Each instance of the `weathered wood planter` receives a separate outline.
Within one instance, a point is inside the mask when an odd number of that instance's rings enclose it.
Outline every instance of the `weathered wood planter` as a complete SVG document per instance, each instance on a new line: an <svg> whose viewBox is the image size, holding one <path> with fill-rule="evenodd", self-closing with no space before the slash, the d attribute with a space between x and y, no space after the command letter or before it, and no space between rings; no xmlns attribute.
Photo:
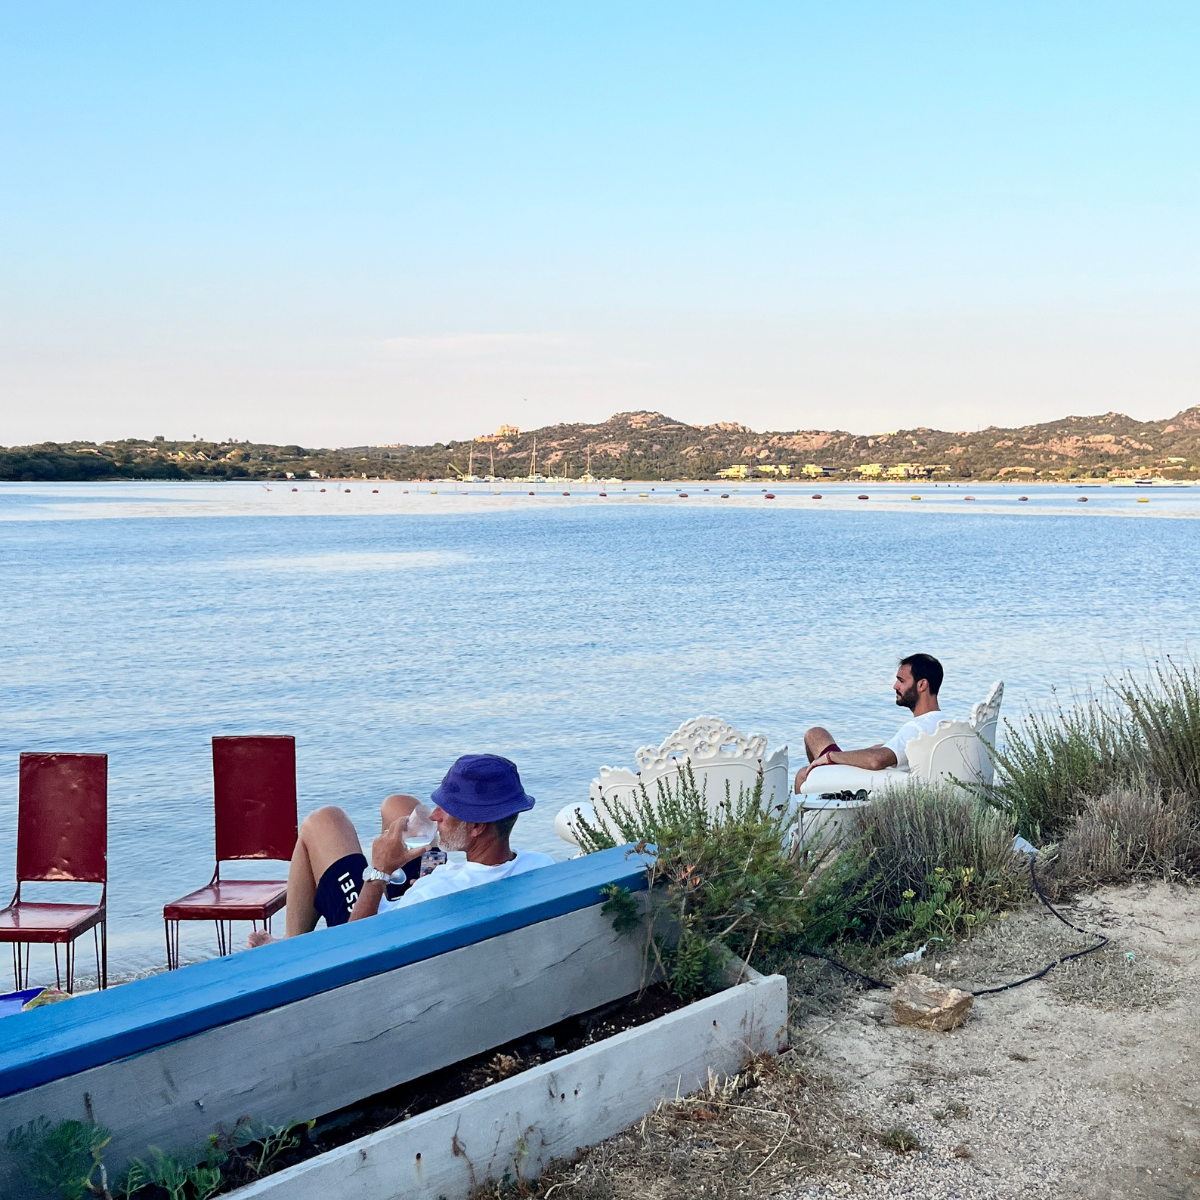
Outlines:
<svg viewBox="0 0 1200 1200"><path fill-rule="evenodd" d="M786 1037L786 983L782 976L763 977L746 968L746 981L721 993L301 1163L231 1193L236 1200L322 1200L330 1195L342 1200L414 1200L421 1197L460 1200L488 1179L535 1178L552 1159L567 1157L614 1134L653 1110L660 1100L692 1092L705 1084L710 1070L724 1075L736 1071L749 1055L782 1050Z"/></svg>
<svg viewBox="0 0 1200 1200"><path fill-rule="evenodd" d="M111 1173L153 1144L178 1152L202 1140L219 1122L230 1128L243 1114L273 1124L319 1116L636 991L643 973L643 939L616 935L600 908L602 886L612 882L637 890L645 887L644 863L621 847L429 902L410 910L311 934L5 1019L0 1052L0 1135L37 1118L93 1120L114 1132L105 1157Z"/></svg>

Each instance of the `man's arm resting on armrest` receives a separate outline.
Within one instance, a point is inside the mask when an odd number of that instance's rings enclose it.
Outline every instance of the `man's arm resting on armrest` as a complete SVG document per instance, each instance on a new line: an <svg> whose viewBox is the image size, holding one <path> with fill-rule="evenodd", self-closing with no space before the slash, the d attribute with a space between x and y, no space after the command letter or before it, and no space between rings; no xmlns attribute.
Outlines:
<svg viewBox="0 0 1200 1200"><path fill-rule="evenodd" d="M823 755L813 766L820 764L843 765L858 767L872 771L876 771L894 767L898 761L895 753L887 747L880 745L860 750L848 751L833 751Z"/></svg>
<svg viewBox="0 0 1200 1200"><path fill-rule="evenodd" d="M830 765L847 765L873 771L885 769L897 765L897 758L893 751L884 746L880 745L860 750L850 751L833 750L824 752L810 764L802 768L796 775L794 789L797 794L811 771L819 766Z"/></svg>

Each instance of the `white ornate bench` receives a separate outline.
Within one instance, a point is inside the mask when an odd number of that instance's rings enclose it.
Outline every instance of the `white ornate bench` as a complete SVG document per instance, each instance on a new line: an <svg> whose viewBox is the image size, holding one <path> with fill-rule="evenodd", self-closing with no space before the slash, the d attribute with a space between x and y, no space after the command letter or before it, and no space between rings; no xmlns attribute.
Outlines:
<svg viewBox="0 0 1200 1200"><path fill-rule="evenodd" d="M651 799L657 798L656 782L662 780L670 788L686 763L690 763L695 780L711 812L726 796L726 783L735 801L741 790L748 792L756 785L760 771L764 782L764 799L779 804L792 804L787 746L768 754L766 737L758 734L748 736L719 718L699 717L685 722L658 747L644 746L635 751L636 770L601 766L598 778L592 781L588 802L565 806L555 817L555 830L564 841L578 845L575 823L580 815L591 825L602 824L618 843L625 841L609 816L609 806L616 801L629 805L644 784Z"/></svg>

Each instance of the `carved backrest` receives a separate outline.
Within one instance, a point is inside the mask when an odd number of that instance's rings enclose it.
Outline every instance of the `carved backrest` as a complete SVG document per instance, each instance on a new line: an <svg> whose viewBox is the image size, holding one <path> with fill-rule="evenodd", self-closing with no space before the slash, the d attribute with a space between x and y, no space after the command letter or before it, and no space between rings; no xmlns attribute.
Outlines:
<svg viewBox="0 0 1200 1200"><path fill-rule="evenodd" d="M970 723L977 734L986 742L988 747L994 750L1000 710L1004 692L1003 681L996 681L992 686L986 699L974 705L971 712ZM994 776L994 763L991 755L984 753L983 758L983 767L981 781L985 786L991 786Z"/></svg>
<svg viewBox="0 0 1200 1200"><path fill-rule="evenodd" d="M983 782L985 764L990 764L986 750L971 723L963 721L942 720L932 734L923 732L908 742L906 749L913 777L929 783L939 783L957 780L967 784Z"/></svg>
<svg viewBox="0 0 1200 1200"><path fill-rule="evenodd" d="M727 783L730 796L736 800L741 790L753 790L761 770L764 780L764 797L782 805L789 802L788 750L786 746L768 755L765 735L745 735L724 720L700 716L684 723L658 746L643 746L636 751L637 771L603 766L590 788L590 799L598 817L603 821L607 805L615 800L630 805L644 784L651 800L657 799L659 779L672 788L684 764L689 762L697 785L705 797L710 813L725 797Z"/></svg>

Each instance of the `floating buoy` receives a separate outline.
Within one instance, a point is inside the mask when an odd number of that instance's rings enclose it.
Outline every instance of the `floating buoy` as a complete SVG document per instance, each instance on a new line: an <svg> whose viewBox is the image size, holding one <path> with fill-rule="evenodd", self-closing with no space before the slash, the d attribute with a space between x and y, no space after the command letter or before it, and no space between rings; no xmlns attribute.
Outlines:
<svg viewBox="0 0 1200 1200"><path fill-rule="evenodd" d="M437 495L438 493L436 489L431 489L430 494L431 495Z"/></svg>
<svg viewBox="0 0 1200 1200"><path fill-rule="evenodd" d="M975 501L976 497L969 495L964 498L967 501Z"/></svg>
<svg viewBox="0 0 1200 1200"><path fill-rule="evenodd" d="M531 491L527 494L530 496L535 496L535 492Z"/></svg>
<svg viewBox="0 0 1200 1200"><path fill-rule="evenodd" d="M603 492L599 493L599 498L605 498L607 497L607 493Z"/></svg>
<svg viewBox="0 0 1200 1200"><path fill-rule="evenodd" d="M764 498L770 500L775 499L775 495L769 492L765 494Z"/></svg>
<svg viewBox="0 0 1200 1200"><path fill-rule="evenodd" d="M639 498L648 498L648 493L639 493Z"/></svg>
<svg viewBox="0 0 1200 1200"><path fill-rule="evenodd" d="M729 498L729 494L725 493L724 493L722 494L721 494L720 498L725 499Z"/></svg>
<svg viewBox="0 0 1200 1200"><path fill-rule="evenodd" d="M812 499L816 500L823 499L822 494L818 493L812 495Z"/></svg>
<svg viewBox="0 0 1200 1200"><path fill-rule="evenodd" d="M404 490L403 490L402 494L409 494L408 490L406 489Z"/></svg>
<svg viewBox="0 0 1200 1200"><path fill-rule="evenodd" d="M1140 497L1136 499L1138 503L1149 503L1149 499L1146 497Z"/></svg>
<svg viewBox="0 0 1200 1200"><path fill-rule="evenodd" d="M379 489L372 489L372 494L377 494L379 493Z"/></svg>
<svg viewBox="0 0 1200 1200"><path fill-rule="evenodd" d="M706 488L702 490L704 490L705 494L706 493L710 491L710 489Z"/></svg>
<svg viewBox="0 0 1200 1200"><path fill-rule="evenodd" d="M920 495L913 495L909 499L916 501L922 500Z"/></svg>
<svg viewBox="0 0 1200 1200"><path fill-rule="evenodd" d="M1017 498L1021 502L1027 502L1029 498L1026 496L1021 496Z"/></svg>
<svg viewBox="0 0 1200 1200"><path fill-rule="evenodd" d="M294 487L290 490L293 492L298 492L298 488Z"/></svg>
<svg viewBox="0 0 1200 1200"><path fill-rule="evenodd" d="M679 493L679 498L688 498L688 493L681 493L683 492Z"/></svg>
<svg viewBox="0 0 1200 1200"><path fill-rule="evenodd" d="M1088 502L1088 497L1080 497L1076 499L1078 503L1084 503Z"/></svg>
<svg viewBox="0 0 1200 1200"><path fill-rule="evenodd" d="M321 488L320 491L321 493L325 493L326 489L325 488Z"/></svg>
<svg viewBox="0 0 1200 1200"><path fill-rule="evenodd" d="M865 494L861 494L856 498L859 500L868 500L870 495Z"/></svg>

